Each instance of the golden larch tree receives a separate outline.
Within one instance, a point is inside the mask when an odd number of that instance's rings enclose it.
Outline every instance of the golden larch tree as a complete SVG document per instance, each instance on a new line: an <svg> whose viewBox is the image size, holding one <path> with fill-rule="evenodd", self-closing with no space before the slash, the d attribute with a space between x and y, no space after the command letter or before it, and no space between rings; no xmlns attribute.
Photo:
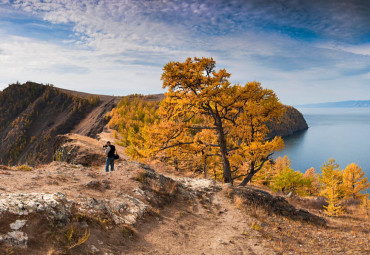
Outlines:
<svg viewBox="0 0 370 255"><path fill-rule="evenodd" d="M308 193L311 195L315 195L315 196L319 194L320 192L321 186L319 180L319 176L316 172L316 171L314 167L310 167L312 168L307 169L303 176L304 178L308 178L312 180L310 187L307 189L307 193Z"/></svg>
<svg viewBox="0 0 370 255"><path fill-rule="evenodd" d="M365 174L359 166L354 163L350 163L345 169L343 173L343 186L345 194L345 197L350 198L357 199L361 199L363 196L362 191L364 191L369 188L370 184L368 181L367 177L363 177L366 175Z"/></svg>
<svg viewBox="0 0 370 255"><path fill-rule="evenodd" d="M325 194L328 204L327 206L324 206L325 212L330 216L338 216L344 213L344 208L341 204L342 200L339 190L340 190L339 184L332 184L327 190Z"/></svg>
<svg viewBox="0 0 370 255"><path fill-rule="evenodd" d="M151 154L165 150L170 150L172 155L176 155L179 159L188 151L193 158L202 158L205 167L212 161L220 161L222 166L224 183L232 183L235 178L243 178L242 185L246 185L263 166L265 162L269 161L273 151L283 148L283 140L279 137L270 140L266 139L268 131L266 121L277 120L283 115L284 109L273 91L262 88L259 82L250 82L244 85L231 85L229 81L230 74L225 69L215 70L215 61L211 58L189 58L184 62L171 62L166 65L162 76L163 86L167 91L158 111L159 119L155 125L149 126L146 130L146 137L150 144L144 146Z"/></svg>
<svg viewBox="0 0 370 255"><path fill-rule="evenodd" d="M320 183L324 186L320 194L325 197L328 204L327 206L324 206L327 214L331 216L337 216L343 213L344 209L342 205L343 195L344 197L343 186L343 181L342 172L338 165L334 159L329 159L329 161L324 164L321 168L322 173L319 178Z"/></svg>

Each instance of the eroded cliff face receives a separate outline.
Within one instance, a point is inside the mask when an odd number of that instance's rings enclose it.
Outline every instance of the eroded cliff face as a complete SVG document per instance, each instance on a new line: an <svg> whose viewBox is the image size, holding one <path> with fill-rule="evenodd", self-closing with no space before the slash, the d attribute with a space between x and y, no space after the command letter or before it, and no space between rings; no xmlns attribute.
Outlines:
<svg viewBox="0 0 370 255"><path fill-rule="evenodd" d="M308 129L308 125L301 112L300 112L295 108L291 106L284 106L286 110L280 122L272 122L268 123L268 127L270 131L269 136L269 137L282 136L282 137L291 135L297 132L302 131Z"/></svg>
<svg viewBox="0 0 370 255"><path fill-rule="evenodd" d="M79 134L95 137L98 133L102 131L107 121L105 118L107 112L111 110L119 100L119 98L104 96L92 95L59 89L54 87L31 82L23 84L13 84L0 93L0 164L10 165L47 163L53 160L53 152L52 148L57 135L73 132Z"/></svg>

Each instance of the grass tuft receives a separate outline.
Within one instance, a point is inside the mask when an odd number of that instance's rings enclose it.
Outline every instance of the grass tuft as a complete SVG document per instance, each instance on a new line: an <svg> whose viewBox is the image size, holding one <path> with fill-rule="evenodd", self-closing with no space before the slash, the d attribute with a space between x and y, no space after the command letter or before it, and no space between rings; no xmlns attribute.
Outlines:
<svg viewBox="0 0 370 255"><path fill-rule="evenodd" d="M19 165L21 166L17 166L16 169L22 171L29 171L33 170L33 168L27 165Z"/></svg>

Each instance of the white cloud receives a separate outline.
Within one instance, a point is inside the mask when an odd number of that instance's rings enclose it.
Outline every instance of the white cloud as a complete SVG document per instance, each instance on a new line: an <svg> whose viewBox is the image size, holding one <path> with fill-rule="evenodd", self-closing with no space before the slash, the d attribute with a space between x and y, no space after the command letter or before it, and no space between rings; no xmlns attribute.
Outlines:
<svg viewBox="0 0 370 255"><path fill-rule="evenodd" d="M285 103L303 103L317 101L332 95L354 97L370 95L359 91L361 87L349 93L344 93L353 82L342 73L355 73L358 69L365 68L370 59L358 59L354 56L348 56L345 51L360 54L366 53L368 49L348 45L346 49L329 47L293 39L289 36L279 32L265 31L256 25L256 18L267 23L273 22L286 25L291 17L297 20L298 28L307 29L316 29L319 33L336 32L335 27L325 25L322 14L317 22L306 24L312 12L301 18L296 12L296 4L285 10L281 10L274 4L269 7L261 7L258 0L245 3L241 1L155 1L104 0L92 1L70 0L14 0L10 8L9 2L2 10L9 12L13 8L53 24L65 24L72 27L71 35L57 42L31 38L29 35L16 36L0 31L0 37L7 40L0 40L0 80L2 87L12 82L29 80L46 83L53 83L57 86L91 92L112 94L143 93L157 93L162 91L160 77L163 65L170 61L181 61L188 57L201 56L214 57L220 69L226 67L232 74L232 81L242 83L252 80L261 81L265 87L269 87L275 90ZM364 83L370 80L365 74L358 74L357 83ZM318 90L323 92L317 97ZM298 11L302 11L298 4Z"/></svg>

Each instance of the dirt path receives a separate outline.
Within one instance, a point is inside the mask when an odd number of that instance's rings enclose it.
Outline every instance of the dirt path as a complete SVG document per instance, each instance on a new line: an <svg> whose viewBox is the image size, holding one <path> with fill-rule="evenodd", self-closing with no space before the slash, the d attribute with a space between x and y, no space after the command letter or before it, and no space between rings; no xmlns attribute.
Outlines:
<svg viewBox="0 0 370 255"><path fill-rule="evenodd" d="M252 219L234 206L224 192L220 191L215 195L212 206L208 203L203 203L199 199L192 206L177 202L161 211L160 216L156 219L142 223L138 228L139 235L137 240L131 244L131 248L127 250L123 254L183 254L276 254L271 250L264 247L264 241L258 237L258 232L250 228Z"/></svg>
<svg viewBox="0 0 370 255"><path fill-rule="evenodd" d="M221 191L214 193L212 199L212 203L203 200L198 198L192 204L187 201L175 201L161 210L158 217L151 217L143 221L137 228L138 236L133 242L127 245L127 249L123 250L121 254L143 254L147 255L162 254L203 254L207 255L212 254L276 254L270 249L265 247L265 239L261 237L259 232L250 228L254 219L237 208L227 196L225 191L227 187L223 186ZM174 173L172 169L167 168L161 163L157 164L155 163L151 165L157 171L164 174L170 178L177 179L182 176ZM98 136L102 140L114 140L112 136L112 130L107 129ZM125 150L120 146L116 145L118 150L122 152ZM126 160L127 156L123 155Z"/></svg>

